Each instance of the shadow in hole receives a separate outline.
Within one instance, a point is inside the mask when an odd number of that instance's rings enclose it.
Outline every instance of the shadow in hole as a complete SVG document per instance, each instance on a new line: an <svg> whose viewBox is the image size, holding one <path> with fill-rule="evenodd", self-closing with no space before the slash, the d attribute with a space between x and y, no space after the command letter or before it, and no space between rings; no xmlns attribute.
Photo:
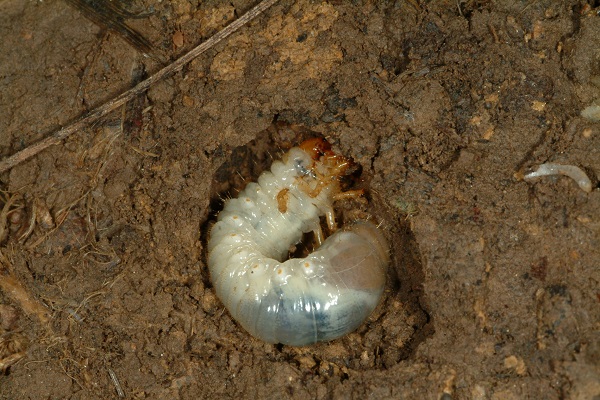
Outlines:
<svg viewBox="0 0 600 400"><path fill-rule="evenodd" d="M418 244L404 216L401 216L394 233L394 237L391 243L395 263L392 264L392 272L396 274L396 278L399 283L398 296L409 309L408 314L416 317L413 325L414 333L406 347L404 355L407 359L415 351L419 344L423 342L434 333L434 326L424 294L423 288L424 276L422 263L420 254Z"/></svg>

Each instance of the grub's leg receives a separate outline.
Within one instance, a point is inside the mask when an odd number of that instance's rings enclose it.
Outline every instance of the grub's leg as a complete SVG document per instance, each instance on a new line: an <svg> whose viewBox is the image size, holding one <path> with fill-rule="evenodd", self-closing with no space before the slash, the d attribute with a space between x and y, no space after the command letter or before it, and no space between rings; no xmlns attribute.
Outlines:
<svg viewBox="0 0 600 400"><path fill-rule="evenodd" d="M335 216L333 208L329 208L325 213L326 221L330 232L333 232L337 230L337 225L335 220Z"/></svg>
<svg viewBox="0 0 600 400"><path fill-rule="evenodd" d="M317 247L320 247L324 241L325 239L321 226L319 225L313 232Z"/></svg>
<svg viewBox="0 0 600 400"><path fill-rule="evenodd" d="M338 193L333 196L334 201L345 199L358 199L362 198L364 194L364 190L360 189L356 190L351 190L343 192Z"/></svg>

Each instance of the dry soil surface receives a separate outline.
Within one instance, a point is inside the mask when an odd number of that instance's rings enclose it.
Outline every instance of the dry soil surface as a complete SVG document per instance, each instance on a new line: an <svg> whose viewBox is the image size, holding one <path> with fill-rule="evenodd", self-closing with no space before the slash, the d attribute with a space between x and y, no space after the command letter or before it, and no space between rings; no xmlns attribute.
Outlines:
<svg viewBox="0 0 600 400"><path fill-rule="evenodd" d="M381 399L600 399L600 118L580 116L585 107L600 105L600 21L598 1L294 1L282 0L240 31L109 116L1 174L0 265L0 399L214 398ZM222 196L233 193L269 166L271 159L311 134L327 137L336 151L352 158L363 167L362 184L369 188L369 211L380 220L391 243L393 261L381 305L357 331L335 341L299 348L265 343L248 335L231 317L215 295L206 266L206 237ZM2 0L0 6L0 155L4 158L32 144L130 87L221 29L254 5L246 1L124 1L131 12L151 11L140 18L118 17L153 43L152 57L144 57L117 32L97 26L65 1ZM524 182L523 175L546 161L581 167L591 179L594 190L586 192L567 176L551 176Z"/></svg>

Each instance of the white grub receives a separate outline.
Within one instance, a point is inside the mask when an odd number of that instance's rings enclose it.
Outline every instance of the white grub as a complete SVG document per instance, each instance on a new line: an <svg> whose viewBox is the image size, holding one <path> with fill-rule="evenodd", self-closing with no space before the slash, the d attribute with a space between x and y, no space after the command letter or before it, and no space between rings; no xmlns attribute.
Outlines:
<svg viewBox="0 0 600 400"><path fill-rule="evenodd" d="M529 181L538 177L556 175L565 175L575 180L582 190L586 192L592 192L592 182L585 172L579 167L571 165L565 165L553 163L545 163L538 166L536 170L528 173L523 176L523 180Z"/></svg>
<svg viewBox="0 0 600 400"><path fill-rule="evenodd" d="M329 144L322 139L311 139L292 149L260 176L257 182L250 182L238 197L227 201L211 231L208 246L208 265L216 294L232 315L250 334L267 342L298 346L336 339L358 328L378 304L384 289L386 272L389 261L389 247L381 231L372 221L357 220L338 229L335 219L334 204L337 199L360 196L363 192L359 190L342 191L340 179L353 168L350 160L332 151ZM289 249L302 241L303 234L313 231L317 248L304 258L288 258ZM330 235L326 239L319 220L324 215Z"/></svg>

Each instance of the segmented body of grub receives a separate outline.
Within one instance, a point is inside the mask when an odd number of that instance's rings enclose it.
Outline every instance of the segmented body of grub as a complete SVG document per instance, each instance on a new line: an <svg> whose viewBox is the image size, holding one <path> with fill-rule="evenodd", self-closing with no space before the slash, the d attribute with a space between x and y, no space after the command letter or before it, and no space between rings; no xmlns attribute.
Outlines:
<svg viewBox="0 0 600 400"><path fill-rule="evenodd" d="M310 139L291 149L255 182L249 183L237 198L229 199L211 231L208 246L208 266L216 293L234 318L252 335L267 342L299 346L335 339L358 328L378 304L384 288L389 256L388 246L380 229L371 221L359 219L337 230L334 213L334 202L343 198L360 196L363 191L342 191L340 180L353 165L351 160L332 151L328 142L322 139ZM302 240L303 234L313 231L317 248L305 258L288 258L290 248ZM325 240L320 222L320 216L325 216L330 234Z"/></svg>

